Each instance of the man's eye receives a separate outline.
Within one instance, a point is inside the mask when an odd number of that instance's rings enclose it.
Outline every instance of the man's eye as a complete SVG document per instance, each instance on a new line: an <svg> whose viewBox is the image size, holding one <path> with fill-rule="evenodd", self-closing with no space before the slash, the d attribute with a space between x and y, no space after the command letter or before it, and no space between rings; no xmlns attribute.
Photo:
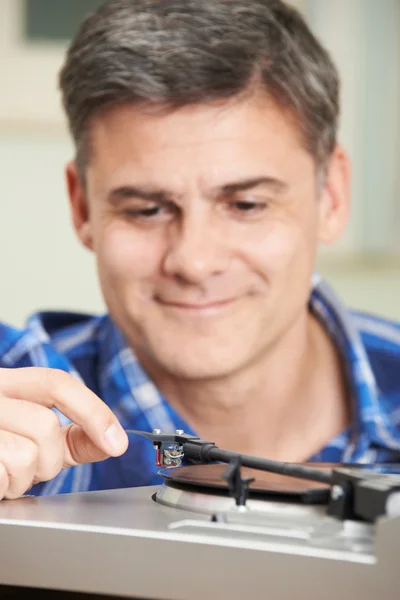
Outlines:
<svg viewBox="0 0 400 600"><path fill-rule="evenodd" d="M231 202L230 207L236 212L246 215L251 215L259 213L263 211L267 208L267 201L242 201L238 200L238 201Z"/></svg>
<svg viewBox="0 0 400 600"><path fill-rule="evenodd" d="M140 218L149 219L161 215L163 211L163 208L159 206L153 206L147 208L137 209L135 210L131 209L126 211L126 215L131 218Z"/></svg>

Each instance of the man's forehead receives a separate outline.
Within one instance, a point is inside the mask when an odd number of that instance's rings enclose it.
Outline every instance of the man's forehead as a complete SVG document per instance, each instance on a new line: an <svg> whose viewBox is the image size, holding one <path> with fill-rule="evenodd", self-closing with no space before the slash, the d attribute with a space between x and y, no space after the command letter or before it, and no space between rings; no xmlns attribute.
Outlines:
<svg viewBox="0 0 400 600"><path fill-rule="evenodd" d="M285 182L290 162L301 162L313 160L303 147L296 128L292 122L264 97L251 102L188 106L168 112L147 111L131 104L116 107L99 116L92 124L90 150L91 160L99 186L107 186L107 194L113 188L129 185L150 189L164 189L176 195L186 193L190 185L209 194L211 189L246 180L264 178Z"/></svg>
<svg viewBox="0 0 400 600"><path fill-rule="evenodd" d="M90 129L93 143L128 143L132 145L150 145L155 151L173 147L194 147L208 143L221 143L238 140L261 139L268 137L281 137L284 133L289 138L298 139L298 127L291 115L281 109L265 94L254 95L241 99L220 100L206 104L193 104L168 110L165 106L149 108L145 106L129 103L110 108L93 119Z"/></svg>

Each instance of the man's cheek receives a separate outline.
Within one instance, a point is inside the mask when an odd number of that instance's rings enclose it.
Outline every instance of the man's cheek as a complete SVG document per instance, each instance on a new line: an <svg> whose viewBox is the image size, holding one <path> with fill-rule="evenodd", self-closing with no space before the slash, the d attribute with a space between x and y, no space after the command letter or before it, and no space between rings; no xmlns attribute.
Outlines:
<svg viewBox="0 0 400 600"><path fill-rule="evenodd" d="M268 232L262 245L260 245L261 252L260 257L265 263L266 268L269 272L278 273L286 269L295 258L299 258L302 251L301 246L301 240L298 231L294 228L290 228L282 226L276 226Z"/></svg>
<svg viewBox="0 0 400 600"><path fill-rule="evenodd" d="M101 262L103 270L106 270L112 278L117 282L128 284L134 284L154 276L157 270L157 261L154 253L154 249L143 243L139 240L127 235L114 235L104 239L100 251L99 262Z"/></svg>

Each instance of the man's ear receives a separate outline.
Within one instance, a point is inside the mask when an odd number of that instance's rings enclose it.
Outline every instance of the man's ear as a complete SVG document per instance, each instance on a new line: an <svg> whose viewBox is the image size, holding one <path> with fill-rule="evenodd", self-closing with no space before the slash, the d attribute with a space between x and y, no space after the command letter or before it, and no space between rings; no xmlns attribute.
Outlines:
<svg viewBox="0 0 400 600"><path fill-rule="evenodd" d="M332 154L325 176L319 200L319 227L318 238L321 243L330 244L336 241L344 231L349 218L350 210L351 194L350 190L351 184L351 171L350 160L347 154L341 146L337 146Z"/></svg>
<svg viewBox="0 0 400 600"><path fill-rule="evenodd" d="M71 161L66 166L66 178L71 214L73 225L78 237L83 245L90 250L93 250L93 244L92 231L89 213L89 208L86 196L84 183L82 181L76 161Z"/></svg>

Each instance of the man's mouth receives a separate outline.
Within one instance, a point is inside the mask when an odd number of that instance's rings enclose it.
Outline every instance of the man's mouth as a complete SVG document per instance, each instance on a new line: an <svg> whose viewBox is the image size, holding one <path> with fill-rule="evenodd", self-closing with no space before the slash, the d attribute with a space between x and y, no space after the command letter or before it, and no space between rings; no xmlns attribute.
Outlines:
<svg viewBox="0 0 400 600"><path fill-rule="evenodd" d="M231 306L238 298L231 298L214 300L207 302L184 302L176 300L167 300L157 297L157 302L168 309L194 315L204 316L217 314L222 312Z"/></svg>

